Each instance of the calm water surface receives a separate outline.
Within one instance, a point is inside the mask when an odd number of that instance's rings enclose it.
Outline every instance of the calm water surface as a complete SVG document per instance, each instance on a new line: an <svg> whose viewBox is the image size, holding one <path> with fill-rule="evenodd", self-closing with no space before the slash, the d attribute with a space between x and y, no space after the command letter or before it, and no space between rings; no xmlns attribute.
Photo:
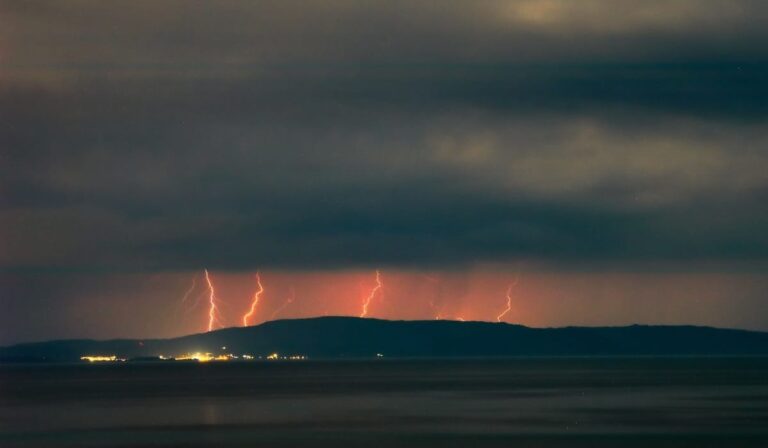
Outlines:
<svg viewBox="0 0 768 448"><path fill-rule="evenodd" d="M308 446L462 446L569 447L633 446L689 447L740 446L768 447L768 358L672 359L579 359L539 359L436 361L378 361L185 364L57 365L0 366L0 447L70 447L93 446L138 447L205 446L219 447L250 446L279 447Z"/></svg>

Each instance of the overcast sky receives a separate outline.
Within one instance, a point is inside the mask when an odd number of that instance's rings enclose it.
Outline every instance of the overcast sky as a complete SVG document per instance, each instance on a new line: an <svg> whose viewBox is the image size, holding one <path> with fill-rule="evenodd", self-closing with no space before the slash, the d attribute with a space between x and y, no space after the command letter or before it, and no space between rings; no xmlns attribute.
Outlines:
<svg viewBox="0 0 768 448"><path fill-rule="evenodd" d="M299 278L319 271L332 280L340 271L447 272L456 278L476 278L483 266L506 266L503 277L522 270L543 272L563 297L602 295L601 274L612 279L611 295L627 304L637 287L616 281L615 272L641 275L649 282L685 277L678 286L646 293L657 302L638 315L637 322L680 322L697 315L683 305L672 318L653 316L660 302L712 291L711 281L718 281L720 296L706 299L712 317L728 308L728 321L690 319L702 323L768 329L768 318L754 318L765 304L768 245L768 3L760 0L278 1L0 1L0 297L12 312L0 313L0 343L48 337L172 334L181 327L132 323L97 331L76 323L78 312L35 319L37 310L78 310L97 284L108 309L122 309L130 285L163 276L163 288L143 289L141 317L157 302L169 306L185 293L183 284L203 267L247 278L257 269L292 272ZM632 321L632 308L607 306L595 324ZM591 279L569 296L566 285L578 272ZM414 301L417 290L402 290L395 300ZM569 323L538 316L530 324ZM480 292L463 301L485 300Z"/></svg>

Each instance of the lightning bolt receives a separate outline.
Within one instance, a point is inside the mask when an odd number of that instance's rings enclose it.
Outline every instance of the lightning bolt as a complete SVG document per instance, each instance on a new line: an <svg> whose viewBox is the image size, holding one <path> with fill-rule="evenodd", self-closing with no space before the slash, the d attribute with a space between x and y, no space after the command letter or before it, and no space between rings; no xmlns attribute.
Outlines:
<svg viewBox="0 0 768 448"><path fill-rule="evenodd" d="M505 310L496 317L496 322L501 322L503 317L511 310L512 304L512 297L511 295L513 287L517 284L518 278L516 277L514 281L509 285L506 294L506 306Z"/></svg>
<svg viewBox="0 0 768 448"><path fill-rule="evenodd" d="M422 276L428 281L432 283L439 283L440 281L441 280L437 277L425 274Z"/></svg>
<svg viewBox="0 0 768 448"><path fill-rule="evenodd" d="M214 325L218 324L221 328L222 325L218 315L218 308L216 302L217 300L214 286L209 273L207 269L204 269L205 277L209 292L209 314L208 327L207 331L211 332L214 328Z"/></svg>
<svg viewBox="0 0 768 448"><path fill-rule="evenodd" d="M248 312L242 318L243 322L243 326L248 326L248 320L252 317L255 312L261 296L264 290L260 277L258 270L255 275L256 280L258 289L254 294L252 301L251 306Z"/></svg>
<svg viewBox="0 0 768 448"><path fill-rule="evenodd" d="M196 286L196 282L197 274L196 275L192 277L192 282L190 287L186 292L183 297L181 302L182 304L186 303L186 302L191 294L194 290Z"/></svg>
<svg viewBox="0 0 768 448"><path fill-rule="evenodd" d="M379 270L376 270L376 284L364 301L362 311L359 317L366 317L368 313L368 308L372 300L375 296L378 291L383 287L381 280L381 275Z"/></svg>
<svg viewBox="0 0 768 448"><path fill-rule="evenodd" d="M291 293L288 299L278 308L272 313L269 320L272 320L289 305L295 300L295 289L292 285L290 289Z"/></svg>
<svg viewBox="0 0 768 448"><path fill-rule="evenodd" d="M438 309L433 298L433 299L430 299L429 305L435 312L435 320L440 320L441 315L440 314Z"/></svg>
<svg viewBox="0 0 768 448"><path fill-rule="evenodd" d="M435 315L435 320L440 320L441 316L439 309L436 303L436 297L430 297L429 304L430 308L434 311ZM428 275L422 275L429 282L437 285L437 291L439 294L440 286L441 286L439 278Z"/></svg>
<svg viewBox="0 0 768 448"><path fill-rule="evenodd" d="M181 309L186 303L192 293L196 287L196 281L197 275L192 277L191 287L190 285L189 289L184 294L182 299L179 303L174 314L178 317L181 311Z"/></svg>
<svg viewBox="0 0 768 448"><path fill-rule="evenodd" d="M184 315L186 315L198 308L202 301L204 296L205 296L205 291L201 291L201 293L197 295L197 296L194 302L185 310Z"/></svg>

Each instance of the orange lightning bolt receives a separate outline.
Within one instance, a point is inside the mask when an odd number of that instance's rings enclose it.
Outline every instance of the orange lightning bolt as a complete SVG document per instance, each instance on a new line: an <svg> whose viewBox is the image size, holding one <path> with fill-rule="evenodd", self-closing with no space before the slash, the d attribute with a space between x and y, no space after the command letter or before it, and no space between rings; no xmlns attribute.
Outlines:
<svg viewBox="0 0 768 448"><path fill-rule="evenodd" d="M511 295L512 289L517 283L518 279L516 278L508 287L506 294L506 307L504 311L496 317L496 322L501 322L503 317L510 312L511 308L512 299Z"/></svg>
<svg viewBox="0 0 768 448"><path fill-rule="evenodd" d="M198 308L201 303L203 298L205 294L205 291L201 291L201 292L196 298L192 304L184 311L184 315L186 315Z"/></svg>
<svg viewBox="0 0 768 448"><path fill-rule="evenodd" d="M431 298L429 304L430 306L435 313L434 319L436 320L440 320L441 318L441 314L439 309L435 302L435 298Z"/></svg>
<svg viewBox="0 0 768 448"><path fill-rule="evenodd" d="M243 326L248 326L248 320L252 317L255 312L261 296L264 291L263 285L262 285L259 272L257 271L255 275L256 280L258 289L254 294L252 301L251 306L248 312L242 318L243 322Z"/></svg>
<svg viewBox="0 0 768 448"><path fill-rule="evenodd" d="M187 302L187 301L194 290L195 290L196 286L196 281L197 275L196 275L192 277L192 282L190 287L185 293L176 310L175 315L178 316L180 312L180 310Z"/></svg>
<svg viewBox="0 0 768 448"><path fill-rule="evenodd" d="M278 308L272 313L269 320L272 320L289 305L295 300L295 289L292 285L290 289L291 293L288 299Z"/></svg>
<svg viewBox="0 0 768 448"><path fill-rule="evenodd" d="M370 293L366 298L363 303L363 308L361 313L359 317L366 317L368 313L368 308L372 300L375 296L377 292L381 289L383 285L381 279L380 271L376 269L376 286L372 289Z"/></svg>
<svg viewBox="0 0 768 448"><path fill-rule="evenodd" d="M182 304L186 303L186 302L193 291L195 291L197 274L192 278L192 282L190 287L186 292L183 297L181 302Z"/></svg>
<svg viewBox="0 0 768 448"><path fill-rule="evenodd" d="M207 269L204 269L205 277L209 291L209 313L208 330L209 332L213 330L215 324L222 326L220 321L218 317L218 308L216 304L217 299L214 287L209 273Z"/></svg>
<svg viewBox="0 0 768 448"><path fill-rule="evenodd" d="M432 297L429 301L429 305L431 309L435 312L434 320L440 320L441 316L440 311L436 303L436 297ZM427 275L422 276L431 283L436 284L438 288L438 294L440 287L440 278Z"/></svg>

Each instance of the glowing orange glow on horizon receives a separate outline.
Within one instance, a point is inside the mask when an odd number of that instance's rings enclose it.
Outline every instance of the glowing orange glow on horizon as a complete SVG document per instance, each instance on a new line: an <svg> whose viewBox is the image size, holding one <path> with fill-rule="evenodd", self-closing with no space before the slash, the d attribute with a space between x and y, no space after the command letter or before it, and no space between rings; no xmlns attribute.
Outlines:
<svg viewBox="0 0 768 448"><path fill-rule="evenodd" d="M256 280L258 289L254 294L249 311L242 317L243 326L247 326L249 325L248 321L254 314L258 305L260 298L264 291L264 288L261 282L260 275L258 270L255 275Z"/></svg>
<svg viewBox="0 0 768 448"><path fill-rule="evenodd" d="M372 300L376 294L383 286L381 279L380 271L376 269L376 284L364 301L362 311L359 317L366 317L368 313L368 308Z"/></svg>
<svg viewBox="0 0 768 448"><path fill-rule="evenodd" d="M731 321L721 319L722 310L714 304L726 295L725 289L754 276L730 276L701 278L691 274L662 273L549 272L538 266L531 267L504 264L474 267L452 267L439 270L426 267L399 267L382 264L367 267L313 268L288 268L259 266L258 272L264 289L254 313L246 322L251 326L270 320L315 318L324 316L361 317L364 302L368 302L363 318L427 321L439 324L443 321L487 322L501 326L512 323L531 327L586 326L645 324L672 324L684 322L698 298L697 293L708 308L691 318L693 323L712 324ZM217 331L230 326L240 327L256 290L256 266L248 270L233 269L210 265L203 264L196 270L159 272L150 276L116 275L107 280L116 287L123 288L126 300L114 300L114 315L123 319L97 319L95 314L82 314L83 325L88 325L95 336L104 338L119 337L121 332L146 338L149 331L161 338ZM669 308L665 313L657 313L641 304L644 299ZM83 297L78 306L88 309L99 296ZM116 354L84 350L77 355ZM607 317L582 308L587 307L611 314ZM659 297L663 295L682 298L665 302ZM762 291L768 281L762 277L758 280ZM206 347L190 347L191 351L206 351ZM737 295L757 290L745 287ZM628 296L615 299L624 290ZM380 285L375 281L378 268ZM106 289L98 294L113 294Z"/></svg>
<svg viewBox="0 0 768 448"><path fill-rule="evenodd" d="M220 325L218 326L222 326L220 321L218 317L218 309L216 303L216 299L217 301L215 290L209 273L207 269L204 269L205 277L208 286L209 292L209 314L208 327L207 331L213 331L215 323Z"/></svg>

